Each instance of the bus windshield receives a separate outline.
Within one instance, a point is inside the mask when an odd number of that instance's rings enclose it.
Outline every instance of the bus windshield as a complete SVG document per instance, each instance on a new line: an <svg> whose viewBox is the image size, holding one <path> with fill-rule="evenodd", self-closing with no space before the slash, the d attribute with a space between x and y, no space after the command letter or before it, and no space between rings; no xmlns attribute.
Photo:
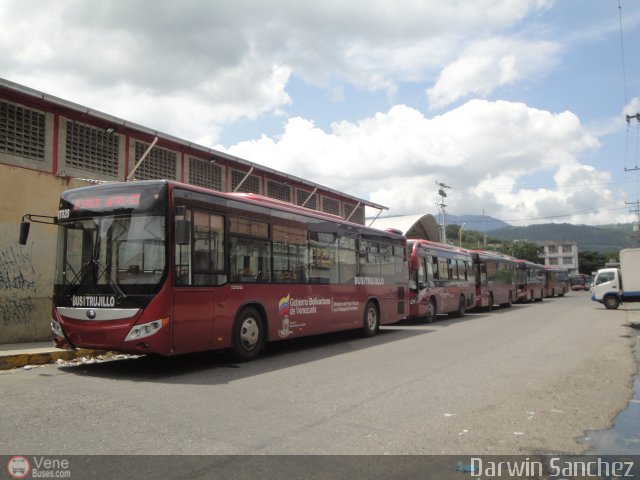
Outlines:
<svg viewBox="0 0 640 480"><path fill-rule="evenodd" d="M75 295L96 294L114 296L118 304L129 295L152 294L158 291L166 269L165 227L164 216L158 215L98 215L84 218L76 218L65 221L59 221L57 262L55 279L56 293L68 299Z"/></svg>

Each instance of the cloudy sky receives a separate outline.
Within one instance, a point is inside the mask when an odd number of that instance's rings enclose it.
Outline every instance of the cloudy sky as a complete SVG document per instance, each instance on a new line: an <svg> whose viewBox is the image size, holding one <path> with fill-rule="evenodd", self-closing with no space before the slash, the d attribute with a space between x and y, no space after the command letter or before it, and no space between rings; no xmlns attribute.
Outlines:
<svg viewBox="0 0 640 480"><path fill-rule="evenodd" d="M437 213L437 181L448 184L447 211L456 215L485 213L517 225L551 222L596 224L633 221L629 203L640 197L640 173L630 170L640 163L640 122L625 122L625 115L640 113L640 2L633 0L330 0L313 2L288 0L1 0L0 11L0 77L213 148L388 206L391 214Z"/></svg>

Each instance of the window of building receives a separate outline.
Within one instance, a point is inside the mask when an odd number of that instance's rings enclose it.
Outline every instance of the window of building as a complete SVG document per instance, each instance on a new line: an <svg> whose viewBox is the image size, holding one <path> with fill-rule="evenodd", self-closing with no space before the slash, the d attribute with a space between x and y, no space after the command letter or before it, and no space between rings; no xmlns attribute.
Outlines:
<svg viewBox="0 0 640 480"><path fill-rule="evenodd" d="M559 260L558 257L551 257L547 260L549 260L549 265L557 265L559 264Z"/></svg>
<svg viewBox="0 0 640 480"><path fill-rule="evenodd" d="M556 245L549 245L548 248L548 253L550 254L554 254L558 253L558 246Z"/></svg>
<svg viewBox="0 0 640 480"><path fill-rule="evenodd" d="M191 184L219 191L223 191L222 172L222 167L214 163L193 157L189 157L189 175L188 173L189 183Z"/></svg>
<svg viewBox="0 0 640 480"><path fill-rule="evenodd" d="M5 102L0 102L0 152L4 152L8 154L34 160L44 161L45 157L45 131L46 127L45 114L41 112Z"/></svg>
<svg viewBox="0 0 640 480"><path fill-rule="evenodd" d="M336 215L340 215L340 202L334 199L326 197L322 197L322 211L328 213Z"/></svg>
<svg viewBox="0 0 640 480"><path fill-rule="evenodd" d="M231 186L230 191L235 192L260 194L260 177L254 175L250 175L245 179L247 172L244 172L236 170L231 170Z"/></svg>
<svg viewBox="0 0 640 480"><path fill-rule="evenodd" d="M357 208L353 205L346 203L344 203L345 218L349 218L349 221L363 225L365 222L364 214L365 214L363 205Z"/></svg>
<svg viewBox="0 0 640 480"><path fill-rule="evenodd" d="M563 257L563 265L572 265L573 263L573 257Z"/></svg>
<svg viewBox="0 0 640 480"><path fill-rule="evenodd" d="M573 251L573 246L568 244L562 246L563 253L572 253Z"/></svg>
<svg viewBox="0 0 640 480"><path fill-rule="evenodd" d="M275 199L280 200L291 203L291 186L287 185L280 182L269 180L267 183L267 196Z"/></svg>
<svg viewBox="0 0 640 480"><path fill-rule="evenodd" d="M176 179L177 153L173 151L159 147L154 147L143 161L135 172L134 177L141 180L158 179ZM135 141L135 158L134 164L135 166L147 149L149 145L139 141Z"/></svg>
<svg viewBox="0 0 640 480"><path fill-rule="evenodd" d="M66 121L66 166L113 177L118 177L119 157L119 135L112 133L107 133L104 129L93 127L72 121Z"/></svg>
<svg viewBox="0 0 640 480"><path fill-rule="evenodd" d="M312 194L312 192L300 189L296 189L296 204L299 206L303 206L312 209L317 210L317 194Z"/></svg>

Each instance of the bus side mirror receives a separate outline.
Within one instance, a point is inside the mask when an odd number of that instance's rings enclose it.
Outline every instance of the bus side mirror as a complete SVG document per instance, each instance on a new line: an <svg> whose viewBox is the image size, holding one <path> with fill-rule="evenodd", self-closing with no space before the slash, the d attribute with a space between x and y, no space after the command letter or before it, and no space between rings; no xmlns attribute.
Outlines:
<svg viewBox="0 0 640 480"><path fill-rule="evenodd" d="M30 222L28 222L22 221L20 225L20 229L19 244L22 245L26 245L29 233L30 227Z"/></svg>
<svg viewBox="0 0 640 480"><path fill-rule="evenodd" d="M176 220L175 233L175 241L177 245L189 245L191 242L190 236L191 230L191 225L190 221L186 220Z"/></svg>

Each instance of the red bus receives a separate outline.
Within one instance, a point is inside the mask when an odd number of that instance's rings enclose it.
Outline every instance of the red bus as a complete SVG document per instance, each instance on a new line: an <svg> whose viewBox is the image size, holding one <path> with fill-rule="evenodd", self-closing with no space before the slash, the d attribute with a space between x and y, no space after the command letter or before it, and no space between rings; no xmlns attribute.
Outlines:
<svg viewBox="0 0 640 480"><path fill-rule="evenodd" d="M409 240L407 244L409 253L409 288L410 296L409 317L414 318L424 318L428 321L433 321L437 314L445 313L460 317L465 315L467 309L475 307L475 277L471 255L465 250L444 244L422 240Z"/></svg>
<svg viewBox="0 0 640 480"><path fill-rule="evenodd" d="M569 277L569 283L571 291L576 291L583 290L588 291L590 288L591 276L584 274L578 273Z"/></svg>
<svg viewBox="0 0 640 480"><path fill-rule="evenodd" d="M544 297L545 281L545 271L543 266L527 260L517 259L517 280L518 302L525 302L542 301Z"/></svg>
<svg viewBox="0 0 640 480"><path fill-rule="evenodd" d="M63 192L58 213L58 241L52 315L52 334L57 347L106 349L130 353L153 353L169 355L216 349L230 349L239 361L255 358L266 342L349 329L361 329L365 336L375 335L380 325L392 323L406 317L408 302L406 291L408 274L405 237L394 232L381 231L344 221L342 218L251 194L223 193L167 180L157 180L93 186Z"/></svg>
<svg viewBox="0 0 640 480"><path fill-rule="evenodd" d="M510 307L515 300L517 291L515 282L516 274L516 263L514 258L499 253L479 250L470 251L473 261L475 273L476 289L476 307L490 310L497 304L503 307Z"/></svg>
<svg viewBox="0 0 640 480"><path fill-rule="evenodd" d="M569 274L567 269L554 266L544 266L545 279L544 290L545 297L550 298L556 296L563 297L565 293L569 290Z"/></svg>

